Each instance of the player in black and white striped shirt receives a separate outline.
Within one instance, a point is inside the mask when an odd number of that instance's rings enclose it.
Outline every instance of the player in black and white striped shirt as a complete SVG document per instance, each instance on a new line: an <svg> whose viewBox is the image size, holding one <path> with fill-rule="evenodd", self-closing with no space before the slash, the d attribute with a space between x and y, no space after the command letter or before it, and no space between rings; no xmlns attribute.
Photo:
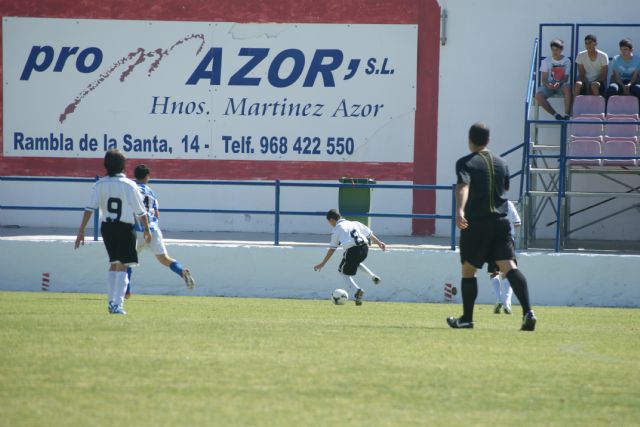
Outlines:
<svg viewBox="0 0 640 427"><path fill-rule="evenodd" d="M332 228L332 233L329 248L323 260L318 264L314 266L314 271L320 271L341 244L344 249L344 255L338 269L341 277L347 286L355 288L354 298L357 306L362 305L364 293L363 289L357 284L353 278L359 269L370 276L374 284L378 284L381 279L362 263L368 257L368 252L369 240L376 244L384 251L386 247L385 243L379 240L367 226L357 221L349 221L341 217L340 213L336 209L331 209L326 213L326 218Z"/></svg>
<svg viewBox="0 0 640 427"><path fill-rule="evenodd" d="M134 215L142 222L144 229L144 237L147 242L151 240L148 220L141 196L134 181L127 179L123 173L125 166L125 157L118 149L111 149L105 154L104 161L107 176L100 179L93 187L91 194L90 201L85 210L75 242L75 249L84 244L86 226L91 218L94 209L98 209L101 221L101 233L109 258L110 265L108 275L108 309L110 314L126 314L123 308L124 297L127 286L127 266L137 265L136 236L133 223Z"/></svg>

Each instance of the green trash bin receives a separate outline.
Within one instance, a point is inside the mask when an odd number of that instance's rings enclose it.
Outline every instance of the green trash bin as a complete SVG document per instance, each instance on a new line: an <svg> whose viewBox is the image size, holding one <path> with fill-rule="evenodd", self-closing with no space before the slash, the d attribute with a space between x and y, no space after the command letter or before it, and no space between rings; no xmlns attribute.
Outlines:
<svg viewBox="0 0 640 427"><path fill-rule="evenodd" d="M371 208L371 188L359 188L339 187L339 208L340 212L364 212L369 213ZM374 184L377 182L373 179L367 178L350 178L344 177L339 179L339 183L354 184ZM358 221L370 227L371 225L371 218L364 216L352 216L348 215L344 217L349 220Z"/></svg>

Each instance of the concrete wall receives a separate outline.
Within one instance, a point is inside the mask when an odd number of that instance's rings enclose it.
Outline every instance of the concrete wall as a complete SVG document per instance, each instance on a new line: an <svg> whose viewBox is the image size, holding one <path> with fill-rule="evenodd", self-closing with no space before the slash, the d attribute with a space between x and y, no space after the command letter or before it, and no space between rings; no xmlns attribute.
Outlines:
<svg viewBox="0 0 640 427"><path fill-rule="evenodd" d="M321 272L314 272L312 267L322 259L326 250L322 247L258 246L169 243L168 248L171 255L190 267L197 282L197 289L189 294L180 278L157 262L148 251L140 256L141 266L134 271L134 292L142 294L196 295L328 299L332 290L345 287L336 270L341 254L337 253ZM529 282L533 305L620 306L640 307L640 256L626 256L571 254L525 253L520 255L519 263ZM28 240L4 237L0 242L0 290L40 291L43 273L50 273L50 291L75 292L104 292L106 288L106 254L102 243L89 241L85 246L74 252L72 240ZM374 286L362 274L355 277L364 288L368 300L428 302L443 302L444 283L459 284L459 254L451 251L393 249L387 252L372 249L366 264L384 279L380 286ZM487 274L481 273L478 303L493 303L494 299ZM460 302L460 293L455 301Z"/></svg>

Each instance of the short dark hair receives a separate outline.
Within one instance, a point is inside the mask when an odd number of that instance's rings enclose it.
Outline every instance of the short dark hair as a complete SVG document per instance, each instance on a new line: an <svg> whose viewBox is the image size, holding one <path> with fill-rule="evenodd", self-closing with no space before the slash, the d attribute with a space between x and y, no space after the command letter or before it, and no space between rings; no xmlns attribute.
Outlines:
<svg viewBox="0 0 640 427"><path fill-rule="evenodd" d="M629 38L624 38L626 39L622 39L619 43L619 46L620 48L625 47L627 47L632 50L633 48L632 40Z"/></svg>
<svg viewBox="0 0 640 427"><path fill-rule="evenodd" d="M341 218L341 216L337 209L331 209L327 212L326 217L327 220L333 219L337 221Z"/></svg>
<svg viewBox="0 0 640 427"><path fill-rule="evenodd" d="M134 175L137 180L142 180L148 176L150 172L150 170L148 166L144 164L139 164L141 165L137 165L134 171Z"/></svg>
<svg viewBox="0 0 640 427"><path fill-rule="evenodd" d="M558 38L554 38L550 43L550 48L557 47L561 49L564 49L564 41Z"/></svg>
<svg viewBox="0 0 640 427"><path fill-rule="evenodd" d="M469 130L469 139L474 145L479 146L484 146L488 144L490 135L490 131L488 127L483 123L474 123Z"/></svg>
<svg viewBox="0 0 640 427"><path fill-rule="evenodd" d="M597 38L596 36L592 34L589 34L585 36L584 40L585 42L590 40L594 42L595 43L597 43Z"/></svg>
<svg viewBox="0 0 640 427"><path fill-rule="evenodd" d="M123 172L125 167L125 156L117 149L111 149L106 152L103 164L109 176L114 176L118 174Z"/></svg>

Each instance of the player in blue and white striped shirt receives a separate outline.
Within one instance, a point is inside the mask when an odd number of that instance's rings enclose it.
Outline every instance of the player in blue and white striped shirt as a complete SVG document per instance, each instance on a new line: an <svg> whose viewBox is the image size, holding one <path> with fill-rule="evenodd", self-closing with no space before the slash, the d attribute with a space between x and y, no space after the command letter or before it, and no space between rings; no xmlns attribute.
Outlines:
<svg viewBox="0 0 640 427"><path fill-rule="evenodd" d="M191 290L195 287L195 282L188 268L184 268L181 263L169 256L163 240L162 232L159 226L159 206L158 199L154 191L147 185L150 178L150 170L147 165L141 164L136 167L134 173L139 191L142 197L144 206L147 210L147 217L152 238L150 242L146 242L143 237L144 225L136 219L135 228L137 232L137 251L140 252L148 246L160 263L168 267L183 279L188 289ZM131 277L132 271L129 267L128 271L129 283L125 297L129 298L131 294Z"/></svg>

